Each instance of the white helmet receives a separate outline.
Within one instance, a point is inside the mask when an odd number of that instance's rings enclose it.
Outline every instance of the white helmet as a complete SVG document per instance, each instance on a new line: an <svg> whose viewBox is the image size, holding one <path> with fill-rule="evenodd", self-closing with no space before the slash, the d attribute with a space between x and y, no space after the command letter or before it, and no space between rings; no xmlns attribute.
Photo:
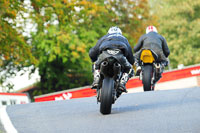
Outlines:
<svg viewBox="0 0 200 133"><path fill-rule="evenodd" d="M157 30L156 27L152 26L148 26L146 29L146 34L148 34L150 32L156 32L157 34Z"/></svg>
<svg viewBox="0 0 200 133"><path fill-rule="evenodd" d="M108 31L108 34L114 34L112 33L122 34L122 33L121 29L116 26L115 27L111 27Z"/></svg>

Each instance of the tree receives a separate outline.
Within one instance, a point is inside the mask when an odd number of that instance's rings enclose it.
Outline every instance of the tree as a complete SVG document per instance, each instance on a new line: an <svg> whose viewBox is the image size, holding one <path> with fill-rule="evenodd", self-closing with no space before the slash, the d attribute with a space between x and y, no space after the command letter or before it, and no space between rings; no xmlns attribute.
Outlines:
<svg viewBox="0 0 200 133"><path fill-rule="evenodd" d="M104 9L93 3L85 0L81 1L74 1L68 2L64 1L52 1L48 2L42 1L31 1L35 11L32 12L32 18L37 25L37 32L33 34L32 38L33 38L32 44L34 47L34 55L39 61L38 67L41 78L40 88L43 88L36 93L46 93L63 90L84 85L88 85L92 80L91 73L91 62L88 55L89 48L93 45L99 35L96 31L92 30L94 21L93 22L94 18L98 18L98 13L104 12ZM99 26L99 31L101 31L100 28Z"/></svg>
<svg viewBox="0 0 200 133"><path fill-rule="evenodd" d="M0 26L0 40L1 44L0 49L1 50L0 61L1 71L4 71L1 77L1 86L6 78L27 66L34 65L36 69L38 66L41 79L40 86L41 90L35 92L35 94L39 94L51 92L90 84L92 80L91 67L91 62L88 55L89 49L94 46L99 38L107 33L108 28L116 25L122 28L124 35L129 39L132 46L133 47L139 37L144 32L144 27L150 23L156 23L156 22L153 16L149 14L149 9L147 0L138 0L134 1L130 0L125 0L121 1L117 0L105 0L107 1L99 0L90 1L84 0L71 0L70 2L66 0L31 0L31 7L25 6L23 0L16 1L6 0L0 1L0 6L2 10L0 13L1 17ZM29 23L36 26L36 32L32 33L31 37L23 36L25 30L24 25L19 26L17 17L25 21L32 19ZM29 13L30 17L26 18L23 14Z"/></svg>
<svg viewBox="0 0 200 133"><path fill-rule="evenodd" d="M17 21L16 17L20 17L19 16L23 17L23 13L27 11L23 7L23 1L17 0L19 1L7 0L1 0L0 3L0 10L1 8L0 15L0 76L1 74L0 81L0 86L4 88L6 90L12 89L12 83L9 83L5 84L6 79L13 76L16 72L21 70L24 67L28 66L37 62L35 58L32 56L31 47L31 46L27 44L26 39L22 34L23 30L23 28L22 27L17 25Z"/></svg>
<svg viewBox="0 0 200 133"><path fill-rule="evenodd" d="M153 25L157 26L158 25L156 16L151 14L150 11L150 7L148 1L149 0L134 0L136 1L130 0L108 0L107 4L105 6L109 13L107 17L108 19L109 17L112 22L111 25L114 24L119 25L120 28L122 28L123 33L128 39L132 47L136 44L139 39L141 35L145 33L145 30L148 25Z"/></svg>
<svg viewBox="0 0 200 133"><path fill-rule="evenodd" d="M146 29L143 27L151 23L157 23L149 13L149 9L147 0L135 0L137 1L127 0L122 1L116 0L109 0L105 1L99 0L90 1L82 0L71 0L70 2L65 0L31 0L34 11L31 12L33 22L37 24L37 32L32 34L32 38L33 54L39 61L38 65L41 78L40 86L41 90L35 91L35 95L50 92L64 90L70 88L91 84L92 79L91 64L88 54L89 49L94 46L100 37L106 34L109 27L117 25L122 29L125 36L131 41L132 48L138 38L143 32Z"/></svg>
<svg viewBox="0 0 200 133"><path fill-rule="evenodd" d="M163 34L167 40L171 53L169 57L171 62L172 66L175 67L179 64L189 65L196 64L200 62L200 55L199 57L200 49L200 44L199 46L200 38L200 28L199 30L200 22L200 1L186 0L169 0L159 1L156 0L152 1L154 5L153 4L155 14L157 14L159 18L160 28L159 30L161 34Z"/></svg>

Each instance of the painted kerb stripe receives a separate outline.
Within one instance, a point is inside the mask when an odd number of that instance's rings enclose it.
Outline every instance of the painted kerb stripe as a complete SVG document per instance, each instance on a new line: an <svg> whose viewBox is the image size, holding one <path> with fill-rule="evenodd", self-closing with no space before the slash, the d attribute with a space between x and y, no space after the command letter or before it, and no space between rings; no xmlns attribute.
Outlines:
<svg viewBox="0 0 200 133"><path fill-rule="evenodd" d="M2 124L4 127L7 133L19 133L17 131L10 120L10 119L6 111L6 106L4 106L0 108L0 119L2 123Z"/></svg>

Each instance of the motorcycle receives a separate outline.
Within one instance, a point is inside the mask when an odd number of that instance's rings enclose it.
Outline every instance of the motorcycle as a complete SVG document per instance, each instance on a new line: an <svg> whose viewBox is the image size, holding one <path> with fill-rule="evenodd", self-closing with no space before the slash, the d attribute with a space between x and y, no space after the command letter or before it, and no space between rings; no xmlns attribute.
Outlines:
<svg viewBox="0 0 200 133"><path fill-rule="evenodd" d="M161 74L163 70L163 67L159 61L158 63L158 56L153 50L149 49L143 49L140 54L140 58L141 70L140 75L139 77L141 81L142 79L143 87L144 91L154 91L155 87L155 85L159 80L161 78Z"/></svg>
<svg viewBox="0 0 200 133"><path fill-rule="evenodd" d="M123 69L123 68L120 63L119 63L115 57L120 51L121 50L106 50L107 54L112 55L107 57L106 57L102 63L100 65L100 72L101 76L99 86L97 89L97 104L99 101L100 105L100 112L103 114L111 114L112 104L114 104L117 99L121 94L122 93L120 89L118 89L120 79L122 75Z"/></svg>

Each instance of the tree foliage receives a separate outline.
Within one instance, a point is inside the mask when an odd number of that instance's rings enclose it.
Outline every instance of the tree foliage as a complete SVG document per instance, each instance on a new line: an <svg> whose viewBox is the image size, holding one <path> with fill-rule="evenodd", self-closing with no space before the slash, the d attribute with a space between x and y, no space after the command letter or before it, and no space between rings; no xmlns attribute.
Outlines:
<svg viewBox="0 0 200 133"><path fill-rule="evenodd" d="M102 9L96 5L91 2L85 1L73 1L69 2L65 1L55 1L53 0L49 2L39 1L31 1L34 8L34 12L32 12L32 18L37 25L37 32L33 34L33 39L32 44L34 47L35 55L39 61L38 68L39 66L39 73L41 77L41 82L40 86L42 93L46 93L56 91L63 90L88 84L91 82L91 63L87 53L89 49L93 44L98 36L97 32L93 30L92 24L96 21L92 21L94 18L99 16L97 12L103 12L104 9Z"/></svg>
<svg viewBox="0 0 200 133"><path fill-rule="evenodd" d="M12 83L4 84L7 78L13 76L16 72L20 70L24 67L36 63L36 61L31 52L31 46L27 45L26 38L22 37L23 27L19 26L17 26L17 22L16 17L19 16L23 16L22 12L26 12L26 11L23 7L23 2L18 0L19 1L7 0L1 0L0 3L0 86L2 87L11 89L12 87Z"/></svg>
<svg viewBox="0 0 200 133"><path fill-rule="evenodd" d="M19 0L15 1L11 0L0 0L0 75L0 86L4 85L6 79L25 67L32 65L39 69L39 73L41 77L40 90L35 91L35 95L58 91L90 84L92 81L91 62L88 55L89 49L94 46L100 37L106 34L109 27L118 25L121 28L123 33L128 39L132 47L134 46L141 35L145 33L146 26L150 25L154 25L158 27L158 31L166 38L171 51L170 60L173 67L175 67L179 64L189 65L198 63L200 62L200 58L199 54L200 50L198 42L200 41L200 17L199 13L200 9L200 1L188 0L130 0L43 0L30 0L31 4L31 8L29 9L25 8L24 0ZM18 25L19 21L18 16L25 22L31 19L31 25L36 25L36 31L32 33L30 37L23 36L25 29L24 25ZM23 16L25 13L29 13L28 17ZM12 86L7 85L11 88Z"/></svg>
<svg viewBox="0 0 200 133"><path fill-rule="evenodd" d="M132 48L138 38L144 30L144 27L150 23L155 23L155 19L150 16L148 4L147 0L138 0L134 1L130 0L125 0L121 1L117 0L109 0L105 1L99 0L90 1L82 0L73 0L69 1L65 0L31 0L34 10L32 14L33 23L37 23L37 32L32 35L33 40L32 44L34 47L34 55L40 61L38 65L41 78L41 83L42 93L44 93L66 89L90 84L92 80L91 63L88 54L89 49L94 46L100 37L106 34L109 27L117 25L122 29L125 36L129 39L132 46Z"/></svg>
<svg viewBox="0 0 200 133"><path fill-rule="evenodd" d="M200 55L199 57L200 49L200 44L199 46L200 38L200 13L199 15L200 9L200 2L199 0L195 1L191 0L165 0L161 1L155 0L153 1L152 1L154 5L153 6L155 12L158 16L159 17L160 29L159 28L160 33L164 35L168 42L171 51L170 60L173 67L175 67L179 64L189 65L196 64L200 62Z"/></svg>
<svg viewBox="0 0 200 133"><path fill-rule="evenodd" d="M0 13L1 18L0 23L0 63L1 71L4 70L3 75L1 72L1 79L5 79L10 74L15 74L16 70L20 70L24 67L32 65L39 69L39 72L41 79L39 87L41 89L34 91L35 95L58 91L91 84L92 80L92 76L91 67L92 63L88 55L89 49L94 46L100 37L106 34L110 26L117 26L121 28L124 34L128 39L132 47L134 46L140 35L144 33L145 27L150 24L157 25L155 17L150 14L147 0L92 0L30 0L32 6L25 9L24 0L13 1L11 0L1 0L0 5L1 10ZM28 37L23 35L25 29L24 25L18 25L18 19L19 15L24 22L28 21L30 25L34 25L37 29ZM28 17L24 17L25 12L29 14ZM0 80L2 85L4 80Z"/></svg>
<svg viewBox="0 0 200 133"><path fill-rule="evenodd" d="M109 20L113 21L112 25L114 24L119 25L120 28L122 28L123 33L128 39L132 47L136 44L141 35L145 33L145 30L148 25L153 25L157 26L158 25L157 21L157 17L155 15L151 15L150 12L150 7L148 1L149 0L134 0L136 1L130 0L109 0L107 4L105 6L107 9L109 13L108 16Z"/></svg>

